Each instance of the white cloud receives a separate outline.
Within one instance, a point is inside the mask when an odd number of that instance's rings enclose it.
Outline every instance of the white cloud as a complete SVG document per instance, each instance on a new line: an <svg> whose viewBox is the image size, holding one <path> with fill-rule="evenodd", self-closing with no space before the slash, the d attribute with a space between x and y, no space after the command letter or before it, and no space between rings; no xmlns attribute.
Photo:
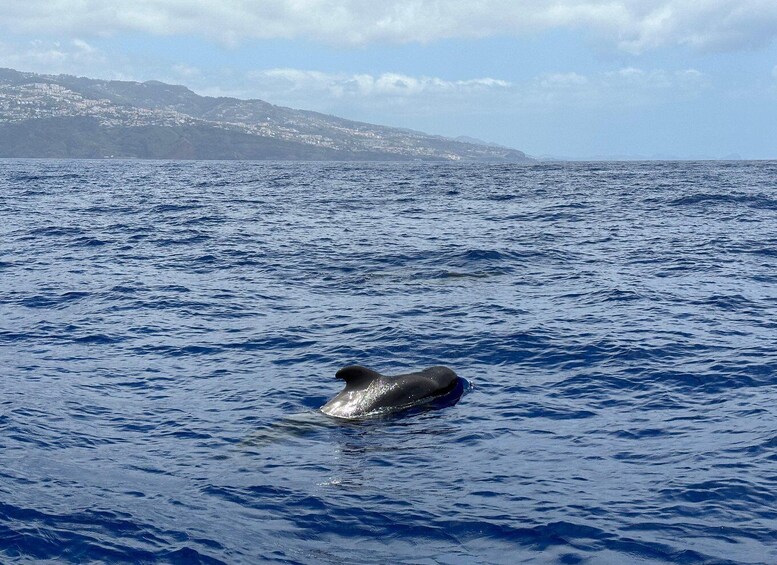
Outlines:
<svg viewBox="0 0 777 565"><path fill-rule="evenodd" d="M72 42L73 47L80 51L80 52L85 53L91 54L96 52L96 49L85 41L81 39L76 38Z"/></svg>
<svg viewBox="0 0 777 565"><path fill-rule="evenodd" d="M463 80L454 80L425 76L411 76L399 73L368 74L328 73L317 71L284 68L251 72L241 83L243 87L242 97L255 97L286 106L310 109L356 119L381 121L378 115L382 113L406 116L430 114L443 114L456 111L470 112L476 109L479 101L488 104L513 95L514 85L507 81L488 77Z"/></svg>
<svg viewBox="0 0 777 565"><path fill-rule="evenodd" d="M46 73L59 73L82 74L85 67L99 67L105 63L105 59L102 53L84 40L77 38L67 42L35 40L20 44L9 44L0 42L0 66Z"/></svg>
<svg viewBox="0 0 777 565"><path fill-rule="evenodd" d="M588 84L589 81L587 77L574 72L568 73L553 73L544 75L539 79L540 85L544 88L576 88Z"/></svg>
<svg viewBox="0 0 777 565"><path fill-rule="evenodd" d="M249 73L249 78L259 86L269 91L304 92L323 92L335 98L352 97L397 97L404 98L425 95L457 95L482 92L491 89L506 89L512 85L507 81L490 78L481 78L453 81L428 76L414 77L397 73L384 73L376 76L365 74L326 73L315 71L283 68L260 71Z"/></svg>
<svg viewBox="0 0 777 565"><path fill-rule="evenodd" d="M513 88L514 104L550 112L561 110L586 111L608 109L615 111L625 108L648 108L698 97L709 88L709 79L702 73L693 69L670 71L658 69L648 70L632 67L627 67L616 70L586 75L575 73L552 73L540 75L527 83Z"/></svg>
<svg viewBox="0 0 777 565"><path fill-rule="evenodd" d="M378 42L400 43L433 41L446 38L482 37L508 34L528 35L556 28L581 29L626 51L639 52L666 45L686 45L702 49L740 49L765 45L777 37L777 2L770 0L559 0L549 2L526 0L383 0L376 2L357 0L149 0L108 3L101 0L6 0L0 4L0 25L10 31L31 33L50 32L89 36L130 32L141 32L161 35L196 34L231 44L250 39L283 38L302 38L342 45L361 45Z"/></svg>
<svg viewBox="0 0 777 565"><path fill-rule="evenodd" d="M175 76L180 80L194 79L201 76L201 72L199 68L185 64L180 63L172 66L172 70Z"/></svg>
<svg viewBox="0 0 777 565"><path fill-rule="evenodd" d="M676 90L699 89L707 86L707 77L700 71L693 69L687 69L675 71L668 71L660 69L647 70L631 67L627 67L618 70L604 73L602 84L609 87L641 89L653 91L658 90Z"/></svg>
<svg viewBox="0 0 777 565"><path fill-rule="evenodd" d="M561 108L605 108L649 106L698 96L710 86L705 74L693 69L676 71L650 70L627 67L615 71L585 75L574 72L543 74L523 83L516 83L489 77L464 80L448 80L444 78L388 73L378 75L335 73L285 68L251 72L240 82L245 89L240 97L257 97L277 104L357 117L375 109L402 115L443 114L458 112L469 114L503 113L515 108L534 108L540 112Z"/></svg>

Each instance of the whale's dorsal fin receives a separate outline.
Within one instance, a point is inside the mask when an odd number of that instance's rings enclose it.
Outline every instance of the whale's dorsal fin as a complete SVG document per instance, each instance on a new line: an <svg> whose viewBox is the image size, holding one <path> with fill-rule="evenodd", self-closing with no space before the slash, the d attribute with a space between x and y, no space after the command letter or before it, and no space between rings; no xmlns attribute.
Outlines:
<svg viewBox="0 0 777 565"><path fill-rule="evenodd" d="M336 378L344 380L346 383L346 389L359 389L366 388L374 380L381 377L381 375L375 371L365 367L357 365L352 365L340 369L336 374Z"/></svg>

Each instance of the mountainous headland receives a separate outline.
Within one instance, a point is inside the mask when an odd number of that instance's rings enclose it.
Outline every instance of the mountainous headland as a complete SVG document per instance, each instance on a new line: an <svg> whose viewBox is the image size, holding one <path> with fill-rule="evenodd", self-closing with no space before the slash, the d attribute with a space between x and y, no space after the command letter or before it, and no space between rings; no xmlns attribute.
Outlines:
<svg viewBox="0 0 777 565"><path fill-rule="evenodd" d="M201 96L183 86L157 82L108 81L65 75L47 75L0 68L0 157L189 159L348 160L387 160L529 162L533 161L521 151L464 137L453 139L409 130L362 123L315 112L276 106L261 100L243 100L234 98Z"/></svg>

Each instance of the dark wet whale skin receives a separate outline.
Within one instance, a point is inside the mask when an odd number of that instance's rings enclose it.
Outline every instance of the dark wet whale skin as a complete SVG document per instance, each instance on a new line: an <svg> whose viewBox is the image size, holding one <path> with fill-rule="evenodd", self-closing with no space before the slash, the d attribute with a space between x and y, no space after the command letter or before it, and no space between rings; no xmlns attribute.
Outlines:
<svg viewBox="0 0 777 565"><path fill-rule="evenodd" d="M437 407L448 406L456 403L464 390L463 379L459 378L452 369L442 366L436 366L417 372L392 376L385 376L364 366L352 365L339 370L336 377L345 381L347 387L320 408L322 412L331 416L350 419L405 410L413 407L432 403Z"/></svg>

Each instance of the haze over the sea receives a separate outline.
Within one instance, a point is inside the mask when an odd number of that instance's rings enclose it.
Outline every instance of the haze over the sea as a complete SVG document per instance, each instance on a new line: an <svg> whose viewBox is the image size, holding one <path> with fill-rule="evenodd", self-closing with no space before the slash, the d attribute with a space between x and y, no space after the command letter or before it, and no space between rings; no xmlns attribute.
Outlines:
<svg viewBox="0 0 777 565"><path fill-rule="evenodd" d="M52 74L63 73L109 79L156 80L187 85L200 94L263 99L275 104L319 111L353 119L455 137L463 135L520 149L532 155L574 158L731 158L764 159L777 157L777 3L760 0L559 0L551 3L522 0L385 0L377 3L348 0L197 0L193 1L149 0L127 3L108 3L97 0L31 0L0 3L0 67Z"/></svg>

